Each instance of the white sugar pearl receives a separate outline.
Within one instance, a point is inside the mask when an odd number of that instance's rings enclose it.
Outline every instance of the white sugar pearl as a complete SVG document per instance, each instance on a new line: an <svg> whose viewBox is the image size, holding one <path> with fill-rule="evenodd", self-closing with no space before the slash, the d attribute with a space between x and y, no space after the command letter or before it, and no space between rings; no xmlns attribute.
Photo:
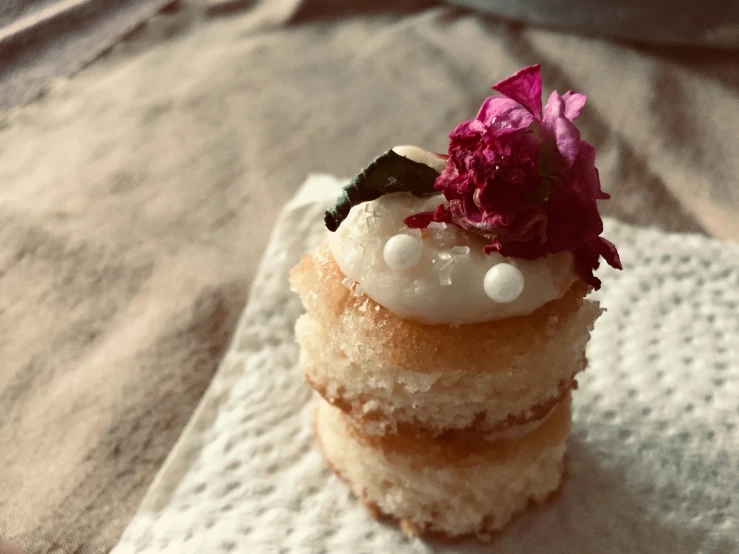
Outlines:
<svg viewBox="0 0 739 554"><path fill-rule="evenodd" d="M421 261L422 250L420 240L412 236L405 234L399 234L389 238L384 247L383 254L385 262L391 269L398 270L408 269L417 265Z"/></svg>
<svg viewBox="0 0 739 554"><path fill-rule="evenodd" d="M523 291L524 285L524 278L520 270L511 264L501 263L490 268L486 273L483 284L484 290L487 296L496 302L501 303L508 303L517 299Z"/></svg>

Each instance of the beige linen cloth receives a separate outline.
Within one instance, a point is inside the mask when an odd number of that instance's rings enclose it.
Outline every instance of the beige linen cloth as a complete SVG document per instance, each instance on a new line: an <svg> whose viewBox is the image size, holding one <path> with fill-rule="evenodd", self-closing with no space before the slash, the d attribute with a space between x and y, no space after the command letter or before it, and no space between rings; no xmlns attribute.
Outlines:
<svg viewBox="0 0 739 554"><path fill-rule="evenodd" d="M147 30L32 104L3 115L0 124L0 482L0 535L31 553L88 553L108 551L115 543L208 384L227 345L275 215L307 173L321 171L350 176L381 151L404 142L444 151L448 131L459 121L473 116L492 83L527 64L542 63L545 87L586 91L590 99L578 122L584 136L596 146L603 184L615 196L602 211L627 222L738 239L739 66L735 53L648 49L503 23L454 8L420 4L402 11L382 11L336 2L281 0L261 3L227 16L193 21L189 4L152 22L151 29L163 40L151 41Z"/></svg>

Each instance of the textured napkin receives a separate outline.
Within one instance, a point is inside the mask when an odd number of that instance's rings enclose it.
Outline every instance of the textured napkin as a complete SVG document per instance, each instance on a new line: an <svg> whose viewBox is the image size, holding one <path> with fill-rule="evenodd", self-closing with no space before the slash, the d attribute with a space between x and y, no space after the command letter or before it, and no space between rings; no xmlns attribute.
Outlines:
<svg viewBox="0 0 739 554"><path fill-rule="evenodd" d="M302 308L286 282L289 268L321 239L323 210L334 201L342 182L328 175L311 176L279 218L256 277L251 295L230 349L194 416L156 479L113 554L239 552L301 554L405 552L590 553L595 552L720 553L739 552L739 436L737 430L739 400L739 246L692 235L678 235L606 221L605 236L618 245L625 268L621 273L604 266L598 273L605 285L596 295L608 311L598 320L588 349L589 369L577 379L581 385L574 395L574 424L568 448L566 477L558 499L523 515L488 545L467 542L444 544L406 537L395 525L377 522L324 465L312 442L310 392L299 371L292 327Z"/></svg>

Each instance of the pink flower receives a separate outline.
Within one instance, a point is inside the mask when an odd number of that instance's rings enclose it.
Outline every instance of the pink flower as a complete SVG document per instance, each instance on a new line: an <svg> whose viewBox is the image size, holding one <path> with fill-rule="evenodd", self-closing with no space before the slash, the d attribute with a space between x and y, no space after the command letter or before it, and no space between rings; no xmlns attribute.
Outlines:
<svg viewBox="0 0 739 554"><path fill-rule="evenodd" d="M604 228L595 200L610 198L601 190L598 172L594 165L595 149L580 138L580 134L573 122L585 104L585 95L569 91L561 96L556 91L552 93L543 112L541 101L542 86L539 65L523 69L492 87L504 96L487 97L475 119L461 123L451 132L447 166L433 187L443 192L449 206L441 205L434 211L406 218L406 224L413 228L424 228L432 221L450 222L486 237L491 241L485 252L497 251L506 256L532 259L567 250L573 252L577 274L597 289L601 283L593 274L602 256L611 266L621 269L616 247L599 236Z"/></svg>

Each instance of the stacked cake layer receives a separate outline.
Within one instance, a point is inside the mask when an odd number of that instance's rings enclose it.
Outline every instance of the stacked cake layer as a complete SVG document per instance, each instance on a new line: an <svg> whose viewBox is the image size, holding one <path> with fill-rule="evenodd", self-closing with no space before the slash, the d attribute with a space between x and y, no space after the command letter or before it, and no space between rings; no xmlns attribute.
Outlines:
<svg viewBox="0 0 739 554"><path fill-rule="evenodd" d="M504 525L531 501L539 503L559 487L570 420L570 393L576 373L586 367L585 348L593 323L601 311L597 304L584 299L588 286L577 281L566 294L528 315L458 326L428 325L401 318L373 301L342 273L325 242L292 270L292 287L299 293L307 313L299 319L296 330L301 349L301 366L309 383L320 394L316 411L316 437L330 466L348 482L353 492L376 512L398 518L407 532L437 532L452 536L475 534L484 538Z"/></svg>
<svg viewBox="0 0 739 554"><path fill-rule="evenodd" d="M484 540L502 527L530 502L541 503L557 489L561 480L566 439L569 433L570 411L569 397L558 404L538 427L522 436L485 440L473 434L453 438L416 437L398 434L379 437L362 434L353 424L349 416L322 399L317 402L315 426L319 447L332 469L347 482L352 491L376 516L388 515L399 520L403 529L413 535L425 532L437 532L452 537L474 534Z"/></svg>

